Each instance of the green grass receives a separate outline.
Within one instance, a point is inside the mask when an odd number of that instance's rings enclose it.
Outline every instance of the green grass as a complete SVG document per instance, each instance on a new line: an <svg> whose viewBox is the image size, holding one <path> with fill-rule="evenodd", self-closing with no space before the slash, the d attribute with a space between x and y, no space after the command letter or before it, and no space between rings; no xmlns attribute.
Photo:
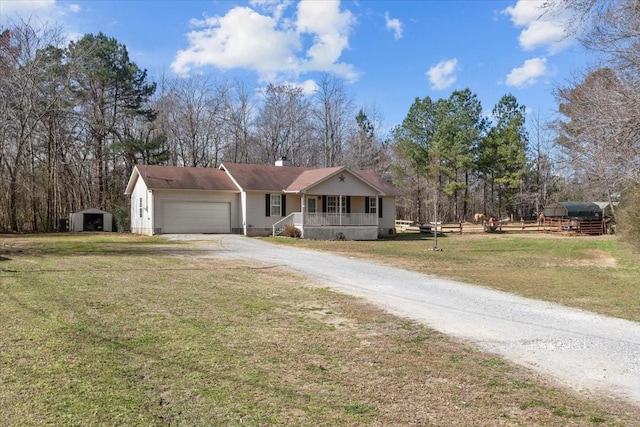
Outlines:
<svg viewBox="0 0 640 427"><path fill-rule="evenodd" d="M640 321L640 264L627 245L613 236L591 237L573 237L542 234L533 235L483 234L469 235L446 234L438 239L438 245L443 251L432 251L433 242L431 237L413 233L399 234L398 239L359 242L351 241L318 241L294 239L269 239L276 243L325 251L368 259L424 273L485 286L536 299L545 300L630 320Z"/></svg>
<svg viewBox="0 0 640 427"><path fill-rule="evenodd" d="M640 418L640 408L602 397L588 398L554 386L535 374L449 338L419 324L390 315L362 301L321 288L283 268L267 269L245 262L196 257L203 251L160 239L115 235L0 236L0 416L3 426L75 426L98 425L152 426L189 425L259 426L464 425L594 425L625 426Z"/></svg>

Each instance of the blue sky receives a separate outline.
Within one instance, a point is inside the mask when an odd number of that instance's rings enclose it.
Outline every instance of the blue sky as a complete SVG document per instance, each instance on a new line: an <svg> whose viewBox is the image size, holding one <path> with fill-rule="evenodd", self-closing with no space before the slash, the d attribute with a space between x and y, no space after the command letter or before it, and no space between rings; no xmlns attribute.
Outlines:
<svg viewBox="0 0 640 427"><path fill-rule="evenodd" d="M318 0L260 0L246 1L182 0L103 0L81 1L41 0L0 0L0 14L3 25L18 16L35 22L50 22L62 27L70 40L85 34L102 32L126 45L131 58L155 80L161 75L186 75L203 72L221 79L239 77L259 88L268 82L299 84L311 92L321 72L345 79L347 91L358 105L377 109L385 127L390 128L400 123L416 97L447 98L454 90L468 88L478 95L487 115L503 94L511 93L532 112L549 118L557 109L552 90L586 67L588 58L574 39L565 35L566 19L560 14L541 15L540 0L491 1L487 0L340 1Z"/></svg>

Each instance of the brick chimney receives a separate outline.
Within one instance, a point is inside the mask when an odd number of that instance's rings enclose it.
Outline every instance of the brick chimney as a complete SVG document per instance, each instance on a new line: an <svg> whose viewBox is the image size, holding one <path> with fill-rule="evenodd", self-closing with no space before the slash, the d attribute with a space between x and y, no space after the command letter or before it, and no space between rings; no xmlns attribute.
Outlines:
<svg viewBox="0 0 640 427"><path fill-rule="evenodd" d="M285 166L291 166L292 164L293 163L289 160L288 160L286 156L284 156L279 159L276 160L275 165L276 166L282 167Z"/></svg>

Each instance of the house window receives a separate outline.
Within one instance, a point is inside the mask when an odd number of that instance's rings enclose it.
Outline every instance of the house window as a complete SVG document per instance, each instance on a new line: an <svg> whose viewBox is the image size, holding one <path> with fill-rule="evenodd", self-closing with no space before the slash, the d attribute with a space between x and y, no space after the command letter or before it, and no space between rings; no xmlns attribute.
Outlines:
<svg viewBox="0 0 640 427"><path fill-rule="evenodd" d="M368 200L369 205L368 208L368 213L375 214L377 213L377 198L373 197L368 198Z"/></svg>
<svg viewBox="0 0 640 427"><path fill-rule="evenodd" d="M279 194L271 194L270 197L270 215L273 216L281 216L282 214L281 204L282 202L281 195Z"/></svg>
<svg viewBox="0 0 640 427"><path fill-rule="evenodd" d="M383 203L382 205L383 200L381 197L375 198L365 197L365 213L377 213L379 218L382 218L383 208L382 209Z"/></svg>
<svg viewBox="0 0 640 427"><path fill-rule="evenodd" d="M347 203L346 196L327 196L327 202L326 213L341 213L343 214L347 212Z"/></svg>
<svg viewBox="0 0 640 427"><path fill-rule="evenodd" d="M142 218L143 218L143 199L141 196L139 199L139 217Z"/></svg>
<svg viewBox="0 0 640 427"><path fill-rule="evenodd" d="M265 200L265 217L276 216L282 216L286 215L286 194L268 194L267 192Z"/></svg>

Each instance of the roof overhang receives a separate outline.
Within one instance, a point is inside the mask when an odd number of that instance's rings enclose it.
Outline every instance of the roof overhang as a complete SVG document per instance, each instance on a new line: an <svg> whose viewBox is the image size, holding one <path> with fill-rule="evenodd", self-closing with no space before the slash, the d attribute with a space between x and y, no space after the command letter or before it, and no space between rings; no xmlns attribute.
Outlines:
<svg viewBox="0 0 640 427"><path fill-rule="evenodd" d="M138 169L138 168L137 164L133 169L129 179L124 194L128 196L132 194L136 183L138 178L140 177L140 173Z"/></svg>
<svg viewBox="0 0 640 427"><path fill-rule="evenodd" d="M329 180L346 172L374 190L380 197L386 194L379 188L356 172L345 166L340 167L325 169L326 173L320 173L324 170L315 170L303 172L298 180L294 181L288 188L284 190L285 193L300 194L305 194L314 188ZM305 174L313 178L309 180L305 180ZM296 186L301 182L303 183L301 187Z"/></svg>

